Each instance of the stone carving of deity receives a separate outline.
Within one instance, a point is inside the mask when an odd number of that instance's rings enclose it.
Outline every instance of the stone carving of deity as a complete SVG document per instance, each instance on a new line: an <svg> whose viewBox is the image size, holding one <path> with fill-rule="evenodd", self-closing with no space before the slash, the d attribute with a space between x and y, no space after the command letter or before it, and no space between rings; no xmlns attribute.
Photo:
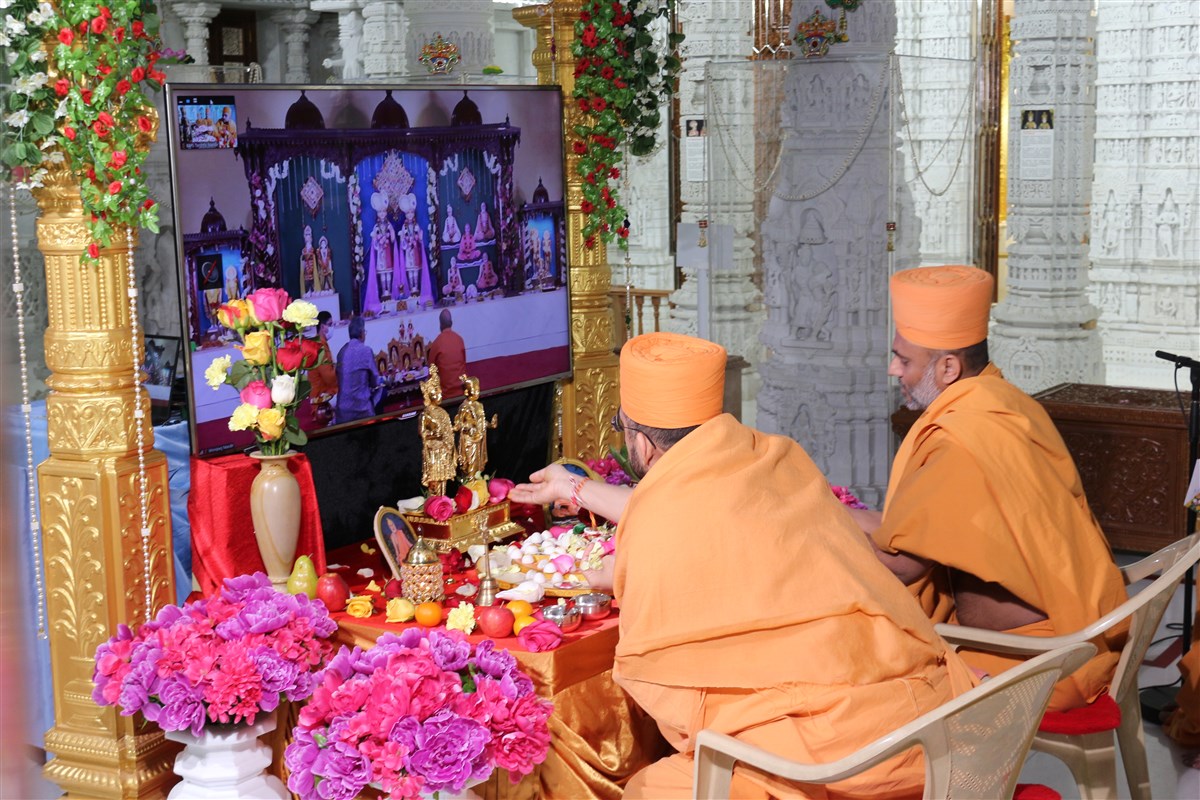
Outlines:
<svg viewBox="0 0 1200 800"><path fill-rule="evenodd" d="M1119 247L1121 232L1120 212L1114 190L1109 190L1107 199L1099 221L1101 250L1106 255L1114 255Z"/></svg>
<svg viewBox="0 0 1200 800"><path fill-rule="evenodd" d="M1174 258L1177 254L1177 240L1180 223L1180 216L1179 209L1173 198L1172 188L1167 188L1162 202L1158 207L1157 214L1155 218L1156 234L1156 256L1160 258Z"/></svg>
<svg viewBox="0 0 1200 800"><path fill-rule="evenodd" d="M431 365L428 379L420 383L424 401L424 409L420 415L419 426L423 449L422 472L422 484L426 486L431 496L444 495L446 483L455 477L455 457L454 424L449 415L440 405L442 394L438 367Z"/></svg>
<svg viewBox="0 0 1200 800"><path fill-rule="evenodd" d="M794 336L799 339L814 337L818 341L829 341L831 337L829 324L837 303L837 279L828 265L815 259L812 246L801 243L793 260L789 286L789 312L790 326Z"/></svg>

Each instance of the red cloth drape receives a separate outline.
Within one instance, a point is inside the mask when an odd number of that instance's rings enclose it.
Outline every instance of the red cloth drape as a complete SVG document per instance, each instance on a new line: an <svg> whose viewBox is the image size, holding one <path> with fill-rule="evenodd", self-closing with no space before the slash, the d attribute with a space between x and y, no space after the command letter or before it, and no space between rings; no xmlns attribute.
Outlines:
<svg viewBox="0 0 1200 800"><path fill-rule="evenodd" d="M193 572L201 592L207 595L220 588L225 578L265 570L256 543L250 509L250 486L259 469L258 462L245 455L238 454L208 459L191 458L191 487L188 498L188 514L191 528ZM324 573L326 566L323 536L310 463L305 455L297 454L288 460L289 468L297 479L301 493L302 514L296 557L307 555L312 558L318 575Z"/></svg>

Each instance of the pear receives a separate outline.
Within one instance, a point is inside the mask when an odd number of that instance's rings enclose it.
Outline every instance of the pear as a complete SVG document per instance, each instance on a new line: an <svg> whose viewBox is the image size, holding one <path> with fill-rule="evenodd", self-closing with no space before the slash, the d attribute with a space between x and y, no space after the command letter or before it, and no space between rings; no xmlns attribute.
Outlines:
<svg viewBox="0 0 1200 800"><path fill-rule="evenodd" d="M292 594L305 594L311 599L315 599L318 579L313 561L306 555L301 555L295 562L293 570L286 584L287 591Z"/></svg>

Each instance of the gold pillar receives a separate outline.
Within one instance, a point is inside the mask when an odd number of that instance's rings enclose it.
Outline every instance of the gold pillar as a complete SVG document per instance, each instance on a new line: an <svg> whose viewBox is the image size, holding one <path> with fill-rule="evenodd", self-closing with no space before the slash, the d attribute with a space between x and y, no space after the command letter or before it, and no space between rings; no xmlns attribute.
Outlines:
<svg viewBox="0 0 1200 800"><path fill-rule="evenodd" d="M549 4L513 9L513 19L537 32L537 45L532 57L540 84L560 84L563 96L566 161L566 221L570 267L569 276L571 296L570 327L573 346L573 380L563 383L562 455L579 458L599 458L616 439L608 424L618 407L618 361L613 351L614 335L610 307L611 270L602 241L593 250L583 246L582 180L576 170L579 159L571 145L577 138L574 127L584 122L585 116L571 96L575 80L571 44L574 38L574 23L579 17L583 0L555 0Z"/></svg>
<svg viewBox="0 0 1200 800"><path fill-rule="evenodd" d="M46 599L56 724L46 735L46 749L57 756L45 766L44 775L75 798L163 797L176 779L170 770L177 747L140 717L119 716L115 707L98 707L91 697L94 652L123 622L133 627L145 620L146 577L150 581L153 608L175 601L166 457L154 449L148 397L142 393L142 419L135 418L133 370L136 356L132 341L123 231L113 238L121 250L104 249L97 266L81 266L80 255L89 243L77 185L67 170L60 167L35 194L41 211L37 226L38 245L45 258L49 326L45 336L45 360L51 372L47 402L49 458L38 467ZM149 577L144 575L136 430L143 430L148 488L151 567Z"/></svg>

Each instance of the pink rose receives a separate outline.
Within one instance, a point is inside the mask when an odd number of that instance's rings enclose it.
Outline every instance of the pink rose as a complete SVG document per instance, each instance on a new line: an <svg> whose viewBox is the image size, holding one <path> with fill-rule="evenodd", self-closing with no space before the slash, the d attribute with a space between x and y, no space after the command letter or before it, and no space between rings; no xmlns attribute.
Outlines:
<svg viewBox="0 0 1200 800"><path fill-rule="evenodd" d="M261 288L246 297L256 318L262 322L271 322L281 319L284 310L291 301L286 290L274 288Z"/></svg>
<svg viewBox="0 0 1200 800"><path fill-rule="evenodd" d="M425 504L425 513L432 518L438 521L445 521L451 518L455 512L455 501L444 495L429 497Z"/></svg>
<svg viewBox="0 0 1200 800"><path fill-rule="evenodd" d="M514 482L508 479L500 478L495 478L488 481L489 504L496 503L506 499L510 490L515 486Z"/></svg>
<svg viewBox="0 0 1200 800"><path fill-rule="evenodd" d="M250 383L240 392L240 397L241 401L260 409L270 408L272 406L271 391L261 379Z"/></svg>
<svg viewBox="0 0 1200 800"><path fill-rule="evenodd" d="M525 626L518 635L521 645L531 652L541 652L556 649L562 642L564 634L556 624L547 620L542 620Z"/></svg>

